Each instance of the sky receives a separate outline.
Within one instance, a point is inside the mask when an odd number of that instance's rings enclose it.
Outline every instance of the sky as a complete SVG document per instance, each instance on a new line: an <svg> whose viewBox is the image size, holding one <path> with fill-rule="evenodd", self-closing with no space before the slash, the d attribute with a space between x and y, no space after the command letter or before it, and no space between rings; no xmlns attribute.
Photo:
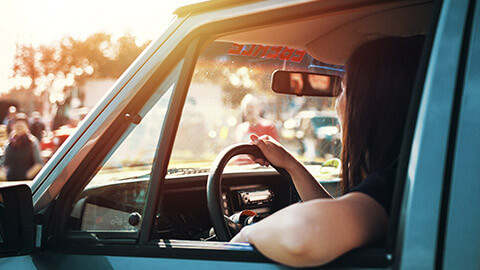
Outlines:
<svg viewBox="0 0 480 270"><path fill-rule="evenodd" d="M75 38L83 38L100 31L110 33L115 36L120 36L128 32L137 37L140 44L147 40L152 40L161 34L173 17L172 13L179 6L198 1L194 0L177 0L173 1L155 0L84 0L80 1L76 0L2 0L0 10L0 93L8 91L16 82L9 78L13 64L13 59L15 51L15 44L31 44L35 46L42 44L51 44L65 36L71 36Z"/></svg>

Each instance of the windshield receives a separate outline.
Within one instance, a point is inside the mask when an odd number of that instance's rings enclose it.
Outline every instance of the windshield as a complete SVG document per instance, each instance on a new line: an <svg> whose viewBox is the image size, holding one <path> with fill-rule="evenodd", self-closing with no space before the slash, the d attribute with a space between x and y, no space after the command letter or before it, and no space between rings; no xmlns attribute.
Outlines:
<svg viewBox="0 0 480 270"><path fill-rule="evenodd" d="M330 97L303 97L278 94L271 90L271 78L274 71L279 70L304 71L314 72L322 69L334 74L339 67L318 62L302 50L280 46L267 46L255 44L239 44L223 42L214 42L207 47L199 57L189 89L168 169L168 177L189 174L207 173L215 157L223 149L235 143L249 143L249 134L268 135L279 141L301 160L312 165L310 169L316 174L315 166L330 158L338 158L341 150L340 130L334 109L335 99ZM249 158L240 156L233 159L225 171L257 170L261 168L251 162Z"/></svg>

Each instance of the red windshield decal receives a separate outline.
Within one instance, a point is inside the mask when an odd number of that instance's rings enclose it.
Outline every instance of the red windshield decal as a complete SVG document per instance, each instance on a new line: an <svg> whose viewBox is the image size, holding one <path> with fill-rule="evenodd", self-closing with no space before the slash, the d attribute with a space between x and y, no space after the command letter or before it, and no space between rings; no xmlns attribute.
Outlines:
<svg viewBox="0 0 480 270"><path fill-rule="evenodd" d="M231 48L226 52L230 55L237 55L258 57L262 58L277 59L285 61L289 61L299 63L301 62L306 53L304 50L298 50L284 46L273 46L251 45L233 44Z"/></svg>

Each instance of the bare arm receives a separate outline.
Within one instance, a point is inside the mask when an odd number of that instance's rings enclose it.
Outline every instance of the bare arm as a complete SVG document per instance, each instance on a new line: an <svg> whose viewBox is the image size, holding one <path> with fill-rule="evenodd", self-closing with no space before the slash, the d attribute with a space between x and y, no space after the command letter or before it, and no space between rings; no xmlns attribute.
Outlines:
<svg viewBox="0 0 480 270"><path fill-rule="evenodd" d="M279 143L269 136L263 136L259 137L255 135L251 135L252 143L258 146L266 157L271 163L288 171L292 178L295 186L299 194L303 201L321 198L331 198L331 196L318 182L311 174L302 163L298 160L282 146ZM262 159L254 159L255 162L264 165L268 165L269 163Z"/></svg>
<svg viewBox="0 0 480 270"><path fill-rule="evenodd" d="M382 206L366 194L354 192L333 200L318 199L303 203L292 205L283 209L255 224L246 227L232 239L232 242L250 242L263 254L273 260L283 264L300 267L322 265L353 249L383 239L387 228L388 217Z"/></svg>

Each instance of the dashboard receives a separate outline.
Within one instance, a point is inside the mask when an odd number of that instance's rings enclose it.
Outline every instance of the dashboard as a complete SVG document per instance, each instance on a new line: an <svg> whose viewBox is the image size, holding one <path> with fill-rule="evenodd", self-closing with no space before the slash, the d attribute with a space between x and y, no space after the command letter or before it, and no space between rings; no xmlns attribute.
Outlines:
<svg viewBox="0 0 480 270"><path fill-rule="evenodd" d="M206 177L196 177L191 178L175 179L166 183L164 197L158 222L156 238L163 239L203 240L209 238L212 227L207 207L206 188ZM272 172L265 174L238 174L224 175L222 182L222 207L225 215L230 216L244 210L254 211L259 217L263 218L299 200L293 185L276 173Z"/></svg>
<svg viewBox="0 0 480 270"><path fill-rule="evenodd" d="M77 231L108 231L112 230L133 231L138 231L145 203L149 180L143 179L122 181L86 189L74 206L67 224L67 229ZM185 176L166 179L162 199L155 218L154 235L155 239L205 240L211 238L211 224L207 206L206 189L207 174L202 175ZM222 179L222 205L225 215L228 216L246 210L254 211L259 217L263 218L286 206L299 201L299 198L292 184L273 171L271 172L225 174Z"/></svg>

